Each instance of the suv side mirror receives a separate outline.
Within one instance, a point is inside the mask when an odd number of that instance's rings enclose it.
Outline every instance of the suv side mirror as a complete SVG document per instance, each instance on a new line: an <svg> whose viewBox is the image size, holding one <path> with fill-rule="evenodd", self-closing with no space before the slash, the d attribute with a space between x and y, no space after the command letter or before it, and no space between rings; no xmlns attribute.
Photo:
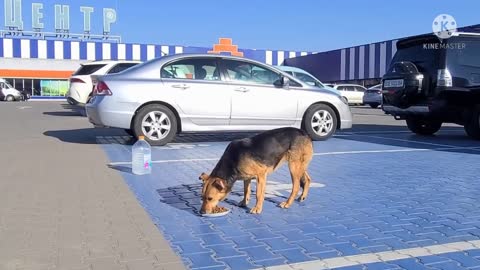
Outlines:
<svg viewBox="0 0 480 270"><path fill-rule="evenodd" d="M279 79L274 82L274 85L277 87L282 87L288 89L289 89L290 83L290 82L289 78L283 76L282 75Z"/></svg>

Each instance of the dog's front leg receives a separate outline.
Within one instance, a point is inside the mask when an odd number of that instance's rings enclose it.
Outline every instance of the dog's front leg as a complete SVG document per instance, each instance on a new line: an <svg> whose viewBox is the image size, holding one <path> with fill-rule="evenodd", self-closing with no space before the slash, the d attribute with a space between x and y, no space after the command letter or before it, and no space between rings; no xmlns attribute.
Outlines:
<svg viewBox="0 0 480 270"><path fill-rule="evenodd" d="M250 189L251 180L244 180L244 198L239 204L240 207L246 207L248 204L250 199L251 193L251 187Z"/></svg>
<svg viewBox="0 0 480 270"><path fill-rule="evenodd" d="M250 211L250 213L256 214L260 214L262 211L265 194L266 182L266 175L261 175L257 177L256 199L256 205Z"/></svg>

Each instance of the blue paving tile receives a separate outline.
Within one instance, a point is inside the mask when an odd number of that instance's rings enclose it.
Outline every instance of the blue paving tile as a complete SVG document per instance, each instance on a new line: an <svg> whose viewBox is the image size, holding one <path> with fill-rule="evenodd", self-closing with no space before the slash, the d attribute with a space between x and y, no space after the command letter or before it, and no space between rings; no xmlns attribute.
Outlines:
<svg viewBox="0 0 480 270"><path fill-rule="evenodd" d="M304 249L306 253L314 253L330 251L335 251L335 249L330 246L326 246L321 243L317 240L305 240L307 241L302 241L298 243L299 246Z"/></svg>
<svg viewBox="0 0 480 270"><path fill-rule="evenodd" d="M184 254L188 254L205 252L209 252L210 250L206 248L201 245L201 241L194 241L190 242L181 242L174 244L177 245L181 250L183 255Z"/></svg>
<svg viewBox="0 0 480 270"><path fill-rule="evenodd" d="M314 236L312 235L307 235L303 234L300 230L291 230L287 231L283 231L279 233L284 236L289 242L295 242L309 240L314 239Z"/></svg>
<svg viewBox="0 0 480 270"><path fill-rule="evenodd" d="M339 251L340 251L343 256L347 256L356 255L362 253L359 249L355 248L351 243L341 243L337 244L332 244L328 246L331 247Z"/></svg>
<svg viewBox="0 0 480 270"><path fill-rule="evenodd" d="M408 258L410 259L406 259L390 261L387 263L400 266L401 268L408 269L423 270L421 269L430 270L426 266L420 263L415 259L413 258Z"/></svg>
<svg viewBox="0 0 480 270"><path fill-rule="evenodd" d="M339 270L364 270L364 267L361 265L355 265L353 266L348 266L336 268L332 268L330 269Z"/></svg>
<svg viewBox="0 0 480 270"><path fill-rule="evenodd" d="M419 262L427 266L439 263L447 262L451 261L449 258L443 257L442 258L443 254L439 255L435 255L418 257Z"/></svg>
<svg viewBox="0 0 480 270"><path fill-rule="evenodd" d="M437 264L431 265L430 264L431 269L440 270L464 270L467 268L460 266L457 262L451 261L447 262L445 262Z"/></svg>
<svg viewBox="0 0 480 270"><path fill-rule="evenodd" d="M278 258L281 257L273 253L268 250L267 246L259 246L257 247L253 247L246 249L241 250L246 253L253 261L265 260L270 259Z"/></svg>
<svg viewBox="0 0 480 270"><path fill-rule="evenodd" d="M287 249L291 249L296 247L297 246L288 243L283 239L285 238L273 238L269 239L265 239L261 241L270 247L269 248L273 251Z"/></svg>
<svg viewBox="0 0 480 270"><path fill-rule="evenodd" d="M208 267L219 266L223 266L224 264L213 259L211 253L200 253L196 254L190 254L184 255L192 262L193 268L192 266L193 269L198 268Z"/></svg>
<svg viewBox="0 0 480 270"><path fill-rule="evenodd" d="M249 257L245 256L239 256L241 257L236 257L224 258L222 261L232 269L252 269L257 268L249 261Z"/></svg>
<svg viewBox="0 0 480 270"><path fill-rule="evenodd" d="M336 251L329 251L314 253L309 253L308 255L311 257L319 259L327 259L331 258L340 257L341 256L340 252L335 250Z"/></svg>
<svg viewBox="0 0 480 270"><path fill-rule="evenodd" d="M263 228L259 228L257 229L253 229L245 230L250 233L254 236L255 239L262 239L275 238L280 236L280 234L274 233L267 229Z"/></svg>
<svg viewBox="0 0 480 270"><path fill-rule="evenodd" d="M469 250L465 251L466 254L471 257L480 257L480 249L476 249L474 250Z"/></svg>
<svg viewBox="0 0 480 270"><path fill-rule="evenodd" d="M280 255L286 258L289 263L295 263L308 261L313 260L315 260L315 258L309 256L304 253L303 253L301 249L290 249L288 250L283 250L275 251L274 253L278 255Z"/></svg>
<svg viewBox="0 0 480 270"><path fill-rule="evenodd" d="M448 258L449 258L461 264L462 266L467 267L475 267L480 266L480 260L478 260L467 255L461 252L456 252L458 253L450 253L444 254L441 256Z"/></svg>
<svg viewBox="0 0 480 270"><path fill-rule="evenodd" d="M245 255L245 252L240 251L235 248L234 248L233 244L228 244L226 245L221 245L209 246L209 250L210 248L215 254L215 258L220 258L238 256Z"/></svg>
<svg viewBox="0 0 480 270"><path fill-rule="evenodd" d="M274 259L270 259L266 260L256 261L253 262L256 266L261 267L268 267L272 266L283 265L287 263L287 260L284 258L276 258Z"/></svg>
<svg viewBox="0 0 480 270"><path fill-rule="evenodd" d="M318 234L314 234L313 236L321 242L326 245L334 244L347 243L348 243L348 240L338 238L329 233L320 233Z"/></svg>
<svg viewBox="0 0 480 270"><path fill-rule="evenodd" d="M224 234L224 238L229 239L227 238L242 236L250 236L249 234L241 229L237 226L223 226L215 229L222 232Z"/></svg>
<svg viewBox="0 0 480 270"><path fill-rule="evenodd" d="M396 265L392 265L387 263L381 262L377 262L379 263L373 263L365 265L366 269L371 270L394 270L401 269L400 267Z"/></svg>
<svg viewBox="0 0 480 270"><path fill-rule="evenodd" d="M260 246L264 245L260 242L253 240L251 236L238 236L229 238L231 240L236 244L238 249L242 249L259 246Z"/></svg>
<svg viewBox="0 0 480 270"><path fill-rule="evenodd" d="M207 234L202 236L202 238L201 238L204 244L204 246L220 245L225 244L232 244L233 246L233 242L229 240L227 240L221 237L219 233L215 233L217 234Z"/></svg>

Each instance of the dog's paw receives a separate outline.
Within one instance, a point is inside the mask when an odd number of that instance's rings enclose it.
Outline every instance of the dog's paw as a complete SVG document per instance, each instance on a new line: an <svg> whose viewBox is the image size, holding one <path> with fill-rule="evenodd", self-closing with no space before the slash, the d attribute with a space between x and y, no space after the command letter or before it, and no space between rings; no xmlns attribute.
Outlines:
<svg viewBox="0 0 480 270"><path fill-rule="evenodd" d="M286 201L281 203L278 205L280 208L289 208L290 207L290 203L289 205Z"/></svg>
<svg viewBox="0 0 480 270"><path fill-rule="evenodd" d="M300 202L306 201L304 200L308 197L304 196L299 196L297 200Z"/></svg>
<svg viewBox="0 0 480 270"><path fill-rule="evenodd" d="M247 206L249 202L248 200L243 200L237 204L239 205L237 206L242 207L247 207Z"/></svg>
<svg viewBox="0 0 480 270"><path fill-rule="evenodd" d="M252 214L260 214L262 212L262 208L260 208L256 206L254 207L250 210L251 215Z"/></svg>

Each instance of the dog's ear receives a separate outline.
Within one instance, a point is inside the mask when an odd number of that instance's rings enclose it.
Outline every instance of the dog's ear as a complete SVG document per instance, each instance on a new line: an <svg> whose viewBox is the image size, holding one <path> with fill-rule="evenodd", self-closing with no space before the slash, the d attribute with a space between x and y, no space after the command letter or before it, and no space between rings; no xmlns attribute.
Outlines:
<svg viewBox="0 0 480 270"><path fill-rule="evenodd" d="M209 177L209 175L203 172L202 173L199 177L199 180L202 180L204 183Z"/></svg>
<svg viewBox="0 0 480 270"><path fill-rule="evenodd" d="M219 190L219 191L223 191L226 190L226 181L223 179L218 178L213 182L213 186Z"/></svg>

